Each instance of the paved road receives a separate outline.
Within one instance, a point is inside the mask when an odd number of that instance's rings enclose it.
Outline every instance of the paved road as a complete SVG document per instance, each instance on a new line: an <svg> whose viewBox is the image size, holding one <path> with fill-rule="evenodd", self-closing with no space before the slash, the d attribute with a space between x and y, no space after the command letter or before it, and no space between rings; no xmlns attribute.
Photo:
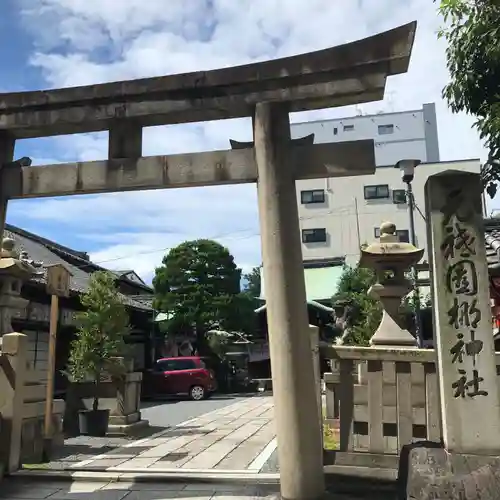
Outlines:
<svg viewBox="0 0 500 500"><path fill-rule="evenodd" d="M267 461L264 465L261 470L262 473L276 473L280 471L279 466L277 449L273 451L273 452Z"/></svg>
<svg viewBox="0 0 500 500"><path fill-rule="evenodd" d="M149 420L150 426L136 435L125 437L106 437L102 438L82 436L66 439L63 446L53 451L50 462L43 464L43 468L58 469L64 468L86 460L92 459L99 455L128 444L138 439L147 438L156 433L164 431L171 427L204 414L247 399L245 395L215 395L210 400L196 401L185 400L181 401L169 400L165 401L143 402L141 406L142 419Z"/></svg>
<svg viewBox="0 0 500 500"><path fill-rule="evenodd" d="M156 427L167 427L179 424L183 422L210 412L238 402L246 400L246 396L238 395L214 395L210 399L201 401L181 400L172 400L148 402L141 403L141 410L142 418L148 420L151 426Z"/></svg>
<svg viewBox="0 0 500 500"><path fill-rule="evenodd" d="M274 410L272 398L268 396L246 398L217 409L161 431L148 438L142 439L138 442L128 444L74 464L73 468L89 470L105 470L109 472L122 472L126 470L147 469L153 471L189 470L210 471L218 470L247 471L256 475L264 464L273 448L275 431L273 417Z"/></svg>
<svg viewBox="0 0 500 500"><path fill-rule="evenodd" d="M56 482L37 480L30 481L25 478L4 478L0 488L0 500L43 500L47 499L58 500L136 500L140 499L159 500L172 500L180 498L184 500L210 500L214 499L241 500L275 500L280 498L278 485L246 485L242 483L234 483L216 484L212 482L187 484L172 482L157 483L147 482L128 482L91 481L68 482L60 481Z"/></svg>

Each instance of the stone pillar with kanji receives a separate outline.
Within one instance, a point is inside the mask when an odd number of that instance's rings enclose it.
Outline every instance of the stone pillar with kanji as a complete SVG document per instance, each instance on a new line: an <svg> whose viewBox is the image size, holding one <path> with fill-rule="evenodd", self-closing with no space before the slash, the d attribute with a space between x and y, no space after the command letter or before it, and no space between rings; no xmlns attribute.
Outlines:
<svg viewBox="0 0 500 500"><path fill-rule="evenodd" d="M429 177L425 189L428 230L429 256L431 267L435 344L437 351L444 447L450 452L490 455L500 455L500 414L499 393L491 318L488 272L486 259L482 210L482 188L479 174L453 171L447 171Z"/></svg>

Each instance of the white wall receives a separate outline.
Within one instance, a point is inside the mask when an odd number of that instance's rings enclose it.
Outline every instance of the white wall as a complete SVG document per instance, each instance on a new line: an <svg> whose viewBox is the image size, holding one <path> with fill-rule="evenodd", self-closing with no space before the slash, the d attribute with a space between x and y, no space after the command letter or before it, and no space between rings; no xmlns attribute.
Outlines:
<svg viewBox="0 0 500 500"><path fill-rule="evenodd" d="M359 257L359 244L369 243L375 240L374 229L386 221L394 222L399 230L409 229L408 205L395 205L392 199L392 190L405 188L398 169L385 167L377 169L374 175L326 179L302 180L297 182L297 196L301 229L314 228L326 228L327 238L326 243L302 243L303 260L331 258L345 256L348 263L356 263ZM422 164L417 167L413 184L414 195L417 206L425 216L424 194L425 182L430 175L449 169L480 173L480 160L464 160L459 161ZM390 191L388 199L378 200L364 200L364 186L388 184ZM305 205L301 203L301 190L325 189L325 203ZM427 247L425 222L419 213L415 210L415 223L418 247Z"/></svg>
<svg viewBox="0 0 500 500"><path fill-rule="evenodd" d="M424 109L420 110L373 115L363 115L340 119L297 123L292 124L291 129L292 138L299 138L314 133L315 143L322 143L373 139L375 143L375 157L377 166L384 166L393 165L402 158L417 158L423 162L430 161L439 161L439 151L431 151L431 158L427 153L427 140L434 144L433 138L429 137L436 129L428 124L435 125L436 118L434 105L424 105L426 110L426 117L424 120ZM379 126L392 125L392 133L384 134L379 133ZM343 130L350 126L354 128L349 131Z"/></svg>

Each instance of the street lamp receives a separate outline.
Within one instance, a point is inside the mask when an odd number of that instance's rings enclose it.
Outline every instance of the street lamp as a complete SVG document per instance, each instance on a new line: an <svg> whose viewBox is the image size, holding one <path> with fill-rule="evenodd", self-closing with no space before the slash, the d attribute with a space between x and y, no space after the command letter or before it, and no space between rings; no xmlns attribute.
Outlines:
<svg viewBox="0 0 500 500"><path fill-rule="evenodd" d="M412 187L412 182L414 178L415 169L421 162L421 160L415 159L404 159L397 162L395 167L400 170L402 180L406 185L406 197L409 209L410 237L410 241L412 245L417 246L416 242L415 223L414 215L415 205ZM420 298L418 284L418 271L415 265L413 271L413 275L415 294L415 318L416 334L419 347L423 347L423 338L421 325L420 308Z"/></svg>

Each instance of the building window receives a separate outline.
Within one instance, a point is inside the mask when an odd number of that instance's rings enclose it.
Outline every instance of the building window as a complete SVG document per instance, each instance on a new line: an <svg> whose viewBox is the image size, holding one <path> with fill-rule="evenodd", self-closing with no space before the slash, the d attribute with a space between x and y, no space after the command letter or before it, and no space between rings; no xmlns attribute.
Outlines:
<svg viewBox="0 0 500 500"><path fill-rule="evenodd" d="M402 242L409 243L409 231L407 230L396 230L396 235L398 239L399 242ZM374 231L374 237L378 239L379 237L380 239L380 228L375 226Z"/></svg>
<svg viewBox="0 0 500 500"><path fill-rule="evenodd" d="M403 189L397 189L392 191L393 203L396 204L406 204L407 202L406 195L406 191Z"/></svg>
<svg viewBox="0 0 500 500"><path fill-rule="evenodd" d="M339 128L335 127L333 129L333 134L336 135L338 134L338 129Z"/></svg>
<svg viewBox="0 0 500 500"><path fill-rule="evenodd" d="M372 185L364 187L364 196L365 200L382 199L389 198L389 186L386 184L382 185Z"/></svg>
<svg viewBox="0 0 500 500"><path fill-rule="evenodd" d="M354 125L344 125L343 127L343 131L346 132L353 131L354 129Z"/></svg>
<svg viewBox="0 0 500 500"><path fill-rule="evenodd" d="M311 190L301 191L301 203L304 204L325 203L325 193L322 189L320 190Z"/></svg>
<svg viewBox="0 0 500 500"><path fill-rule="evenodd" d="M400 242L410 243L409 242L409 231L407 230L396 230L396 235L398 238Z"/></svg>
<svg viewBox="0 0 500 500"><path fill-rule="evenodd" d="M394 130L394 125L392 124L386 124L384 125L379 125L378 128L378 134L381 135L393 134Z"/></svg>
<svg viewBox="0 0 500 500"><path fill-rule="evenodd" d="M302 239L303 243L311 243L326 242L326 228L316 228L314 229L302 229Z"/></svg>

